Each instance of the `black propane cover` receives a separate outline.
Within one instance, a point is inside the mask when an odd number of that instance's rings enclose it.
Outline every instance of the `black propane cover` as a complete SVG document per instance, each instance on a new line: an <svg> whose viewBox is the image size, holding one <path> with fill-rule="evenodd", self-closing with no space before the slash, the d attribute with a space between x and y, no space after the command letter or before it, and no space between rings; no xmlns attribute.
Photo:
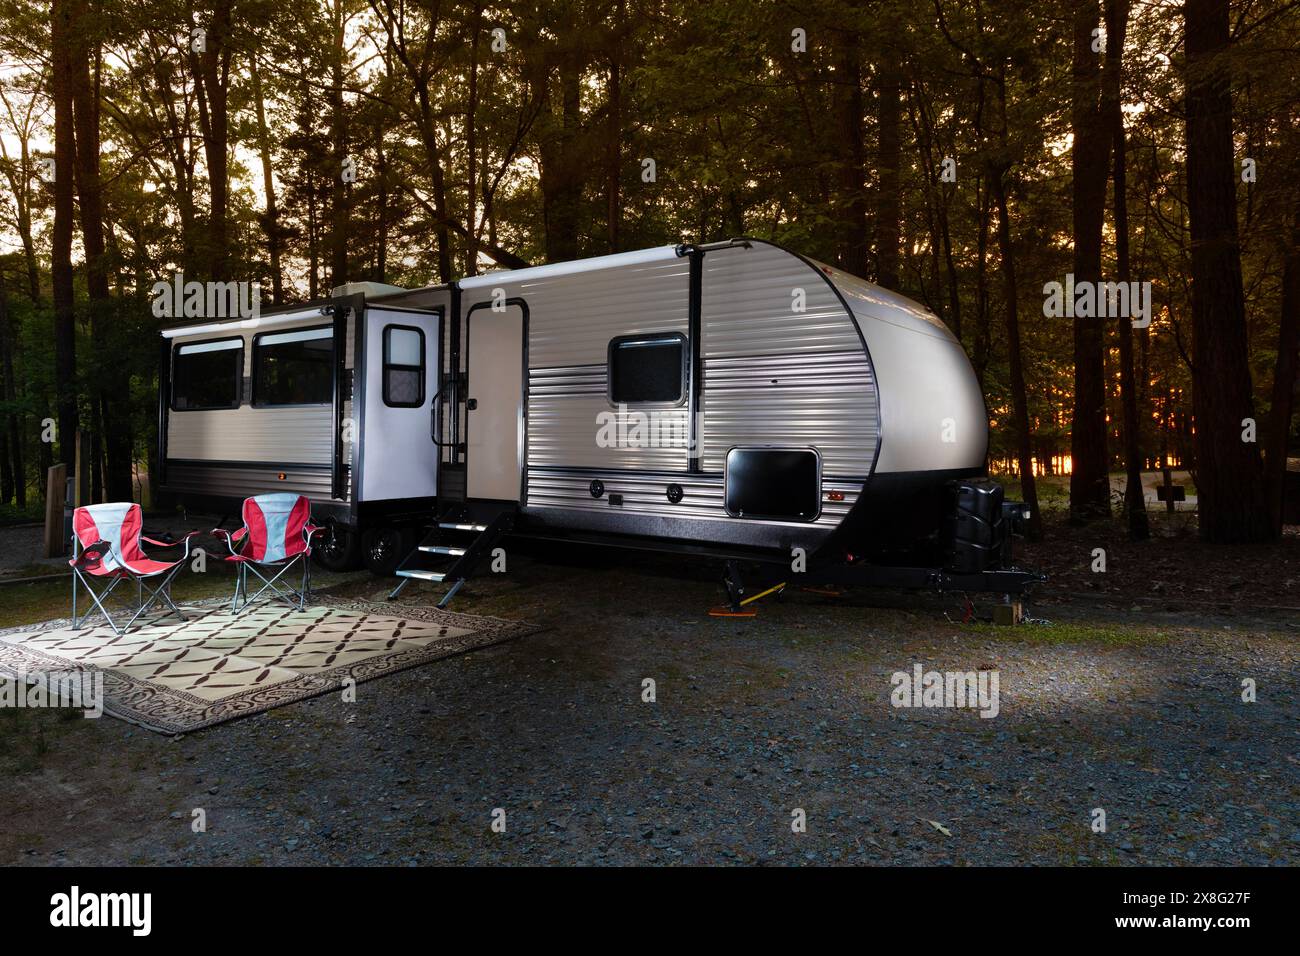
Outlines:
<svg viewBox="0 0 1300 956"><path fill-rule="evenodd" d="M946 569L958 573L977 573L998 568L1002 560L1002 545L1007 536L1003 516L1003 490L1000 485L987 481L957 481L949 483L941 540L945 544Z"/></svg>

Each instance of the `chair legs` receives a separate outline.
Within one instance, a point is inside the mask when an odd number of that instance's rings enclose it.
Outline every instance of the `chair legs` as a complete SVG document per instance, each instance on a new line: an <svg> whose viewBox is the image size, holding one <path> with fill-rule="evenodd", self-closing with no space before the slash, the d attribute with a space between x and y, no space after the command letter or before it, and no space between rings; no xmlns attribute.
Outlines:
<svg viewBox="0 0 1300 956"><path fill-rule="evenodd" d="M156 588L146 584L144 577L136 577L137 591L136 607L128 621L122 626L117 625L105 603L114 590L125 580L127 576L116 576L97 594L89 581L74 568L72 587L72 628L81 631L96 608L116 635L120 635L129 629L150 607L161 602L182 620L187 620L170 595L170 585L182 566L178 565L168 572ZM91 599L92 605L83 615L78 616L78 581Z"/></svg>
<svg viewBox="0 0 1300 956"><path fill-rule="evenodd" d="M143 578L137 578L138 590L141 595L141 601L137 610L125 626L124 630L129 628L148 608L160 601L165 604L171 610L161 615L165 617L169 613L174 613L183 621L188 620L174 602L170 594L170 588L172 581L181 568L182 564L178 564L166 573L161 582L156 588L150 588L145 585ZM150 595L147 601L143 600L143 594L147 589Z"/></svg>
<svg viewBox="0 0 1300 956"><path fill-rule="evenodd" d="M72 628L80 631L95 608L99 610L114 633L120 635L122 631L113 620L104 603L124 578L120 576L113 577L110 583L97 595L91 583L74 567L72 585ZM78 580L90 597L93 607L87 609L84 615L78 618L77 605Z"/></svg>
<svg viewBox="0 0 1300 956"><path fill-rule="evenodd" d="M239 601L242 593L246 594L244 564L241 562L236 564L235 570L236 574L234 594L232 598L231 609L231 615L236 614L240 608Z"/></svg>
<svg viewBox="0 0 1300 956"><path fill-rule="evenodd" d="M232 613L240 613L256 602L269 591L267 598L281 601L291 608L303 610L310 590L310 561L306 555L299 555L283 565L269 578L263 574L253 562L238 562L236 589L232 605ZM286 576L298 560L303 564L300 589L293 589ZM264 584L251 598L247 592L247 574L250 569Z"/></svg>

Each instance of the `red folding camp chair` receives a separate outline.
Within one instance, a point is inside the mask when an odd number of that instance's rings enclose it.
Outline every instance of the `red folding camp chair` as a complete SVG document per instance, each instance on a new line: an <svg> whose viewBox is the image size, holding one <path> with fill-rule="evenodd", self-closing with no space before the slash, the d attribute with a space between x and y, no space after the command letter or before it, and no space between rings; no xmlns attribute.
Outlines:
<svg viewBox="0 0 1300 956"><path fill-rule="evenodd" d="M242 509L244 526L233 533L219 528L212 533L224 538L231 553L224 559L237 564L236 588L231 607L232 614L245 609L270 589L270 596L286 602L290 607L303 608L310 589L310 539L320 529L310 522L310 499L291 493L273 493L246 498ZM293 589L283 577L299 560L303 564L301 589ZM247 597L247 573L250 569L264 584L252 598ZM277 569L269 579L260 568Z"/></svg>
<svg viewBox="0 0 1300 956"><path fill-rule="evenodd" d="M170 584L189 556L191 538L200 533L196 531L175 542L157 540L143 535L140 505L132 503L106 503L79 507L74 512L73 559L69 561L73 573L72 588L72 620L74 629L80 629L96 607L117 635L123 633L153 604L161 602L182 619L186 619L170 596ZM137 586L137 608L125 625L119 628L104 603L123 580L134 580ZM177 560L169 562L155 560L145 554L141 541L163 548L184 545L186 553ZM78 581L86 589L94 606L79 618L77 610ZM105 584L98 594L90 582L97 579ZM155 587L144 584L145 580L162 577ZM144 596L146 589L150 593L147 601Z"/></svg>

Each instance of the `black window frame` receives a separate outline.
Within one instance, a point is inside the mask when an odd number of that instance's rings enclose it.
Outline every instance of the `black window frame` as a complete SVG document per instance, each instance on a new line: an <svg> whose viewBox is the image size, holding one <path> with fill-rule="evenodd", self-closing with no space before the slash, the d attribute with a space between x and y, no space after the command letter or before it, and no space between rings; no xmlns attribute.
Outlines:
<svg viewBox="0 0 1300 956"><path fill-rule="evenodd" d="M611 407L618 408L621 404L630 407L671 408L681 407L687 404L690 394L689 372L690 368L690 353L688 336L680 332L651 332L645 333L622 335L611 339L607 347L606 380L606 398ZM672 400L662 400L616 401L614 397L614 358L615 350L625 343L657 341L674 342L681 347L681 358L678 399Z"/></svg>
<svg viewBox="0 0 1300 956"><path fill-rule="evenodd" d="M333 405L333 393L337 386L335 368L337 357L334 353L337 347L333 324L284 328L267 330L254 335L252 342L250 369L250 406L256 408L316 408ZM272 403L258 400L258 347L260 340L266 336L308 331L323 331L329 333L321 338L331 342L331 396L322 401L316 402L284 403Z"/></svg>
<svg viewBox="0 0 1300 956"><path fill-rule="evenodd" d="M237 335L208 339L179 342L173 344L171 355L169 410L176 412L235 410L243 404L243 383L246 361L247 342L243 336ZM189 346L208 345L230 341L238 342L240 357L235 385L235 404L204 406L178 407L176 403L176 361L181 349Z"/></svg>
<svg viewBox="0 0 1300 956"><path fill-rule="evenodd" d="M427 364L427 351L424 330L418 326L390 323L383 327L380 340L381 356L381 396L384 406L394 408L416 408L423 407L426 396ZM420 366L402 365L388 362L389 331L394 330L413 331L418 334L420 343ZM390 369L406 371L416 370L419 374L419 392L418 399L410 403L389 401L388 376Z"/></svg>

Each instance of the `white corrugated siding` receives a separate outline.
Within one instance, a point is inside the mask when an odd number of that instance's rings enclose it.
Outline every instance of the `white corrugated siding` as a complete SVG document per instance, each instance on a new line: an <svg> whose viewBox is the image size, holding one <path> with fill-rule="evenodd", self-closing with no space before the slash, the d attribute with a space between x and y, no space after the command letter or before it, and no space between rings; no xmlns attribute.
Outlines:
<svg viewBox="0 0 1300 956"><path fill-rule="evenodd" d="M529 372L527 431L529 466L582 467L648 470L686 470L689 456L684 442L669 448L602 448L597 445L598 416L603 412L617 412L606 400L606 365L609 340L617 336L639 332L688 332L689 260L674 258L668 261L636 262L613 268L528 278L525 273L503 273L465 293L461 304L466 313L479 302L491 302L493 289L499 287L510 297L523 297L529 310L528 360ZM683 408L658 411L673 420L677 434L684 434L687 411Z"/></svg>
<svg viewBox="0 0 1300 956"><path fill-rule="evenodd" d="M167 454L169 459L233 462L265 462L275 464L330 464L333 448L332 405L258 409L246 403L235 409L188 411L168 411ZM252 374L252 340L262 329L250 329L235 333L244 339L244 381ZM275 331L330 324L330 316L318 315L275 327ZM195 335L177 335L170 341L174 349L179 344L229 337L230 333L208 333ZM353 363L354 321L349 316L345 365L350 369ZM351 401L345 403L345 418L351 415ZM351 461L351 447L345 445L345 460Z"/></svg>
<svg viewBox="0 0 1300 956"><path fill-rule="evenodd" d="M727 449L744 444L811 446L821 452L824 477L859 477L869 475L879 435L876 383L854 322L829 284L803 260L774 246L758 243L749 248L723 249L705 255L702 298L703 414L702 465L705 471L722 471ZM803 311L795 312L796 290L801 290Z"/></svg>

